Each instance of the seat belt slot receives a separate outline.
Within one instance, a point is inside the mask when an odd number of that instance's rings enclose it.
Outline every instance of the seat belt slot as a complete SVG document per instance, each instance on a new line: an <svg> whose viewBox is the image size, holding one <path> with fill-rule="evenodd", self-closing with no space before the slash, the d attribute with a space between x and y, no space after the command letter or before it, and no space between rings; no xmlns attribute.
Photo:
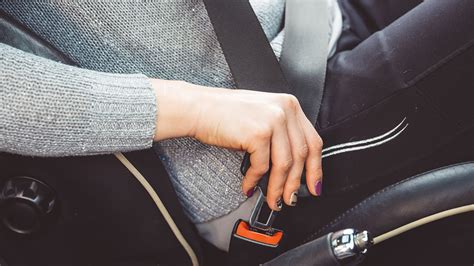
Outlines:
<svg viewBox="0 0 474 266"><path fill-rule="evenodd" d="M269 208L266 202L266 198L260 187L256 187L261 191L258 195L257 203L253 209L249 221L249 225L254 228L263 231L270 232L275 229L271 227L276 217L276 212Z"/></svg>

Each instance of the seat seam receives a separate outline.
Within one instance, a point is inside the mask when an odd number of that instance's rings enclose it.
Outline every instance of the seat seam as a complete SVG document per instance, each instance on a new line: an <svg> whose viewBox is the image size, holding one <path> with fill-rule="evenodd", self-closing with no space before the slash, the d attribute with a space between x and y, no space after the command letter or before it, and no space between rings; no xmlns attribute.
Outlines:
<svg viewBox="0 0 474 266"><path fill-rule="evenodd" d="M438 61L438 62L424 70L423 72L417 75L408 81L404 82L406 85L405 89L411 86L412 86L425 78L432 73L436 71L444 66L449 62L459 56L464 52L469 49L474 45L474 39L473 39L468 42Z"/></svg>

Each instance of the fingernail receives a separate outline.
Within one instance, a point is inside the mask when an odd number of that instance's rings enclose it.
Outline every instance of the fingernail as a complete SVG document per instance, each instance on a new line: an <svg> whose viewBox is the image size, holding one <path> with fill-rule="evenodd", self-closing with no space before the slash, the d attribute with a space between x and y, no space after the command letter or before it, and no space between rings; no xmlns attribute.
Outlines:
<svg viewBox="0 0 474 266"><path fill-rule="evenodd" d="M322 181L320 180L316 183L315 188L315 192L317 196L320 196L322 192Z"/></svg>
<svg viewBox="0 0 474 266"><path fill-rule="evenodd" d="M250 189L249 189L246 194L246 195L248 198L252 197L255 191L255 187L254 187Z"/></svg>
<svg viewBox="0 0 474 266"><path fill-rule="evenodd" d="M290 197L290 206L296 206L296 205L298 198L298 194L297 192L293 192Z"/></svg>
<svg viewBox="0 0 474 266"><path fill-rule="evenodd" d="M276 205L277 203L277 207L280 211L282 209L283 205L281 197L280 197L277 202Z"/></svg>

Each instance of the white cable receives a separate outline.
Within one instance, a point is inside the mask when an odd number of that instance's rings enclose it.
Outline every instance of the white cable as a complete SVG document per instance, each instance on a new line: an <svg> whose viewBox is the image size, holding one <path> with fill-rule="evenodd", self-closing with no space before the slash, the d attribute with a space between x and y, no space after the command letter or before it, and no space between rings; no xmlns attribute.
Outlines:
<svg viewBox="0 0 474 266"><path fill-rule="evenodd" d="M460 207L451 209L431 215L415 221L385 233L374 238L374 244L378 244L386 240L418 227L438 220L448 217L467 212L474 211L474 204L467 205Z"/></svg>
<svg viewBox="0 0 474 266"><path fill-rule="evenodd" d="M129 171L139 182L144 188L156 205L168 224L170 228L176 237L179 242L185 250L190 258L193 266L198 266L199 264L197 257L194 251L182 234L169 213L161 200L153 188L146 179L130 161L121 153L116 153L115 156Z"/></svg>

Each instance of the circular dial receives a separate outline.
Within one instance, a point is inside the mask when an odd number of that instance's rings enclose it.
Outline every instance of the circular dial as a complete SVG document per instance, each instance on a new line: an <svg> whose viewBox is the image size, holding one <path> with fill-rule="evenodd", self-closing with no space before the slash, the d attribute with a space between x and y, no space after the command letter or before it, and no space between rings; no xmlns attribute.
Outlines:
<svg viewBox="0 0 474 266"><path fill-rule="evenodd" d="M52 213L56 202L54 192L51 188L42 182L33 178L21 176L11 178L6 181L0 191L0 221L5 227L14 232L21 234L30 234L39 231L49 217Z"/></svg>

